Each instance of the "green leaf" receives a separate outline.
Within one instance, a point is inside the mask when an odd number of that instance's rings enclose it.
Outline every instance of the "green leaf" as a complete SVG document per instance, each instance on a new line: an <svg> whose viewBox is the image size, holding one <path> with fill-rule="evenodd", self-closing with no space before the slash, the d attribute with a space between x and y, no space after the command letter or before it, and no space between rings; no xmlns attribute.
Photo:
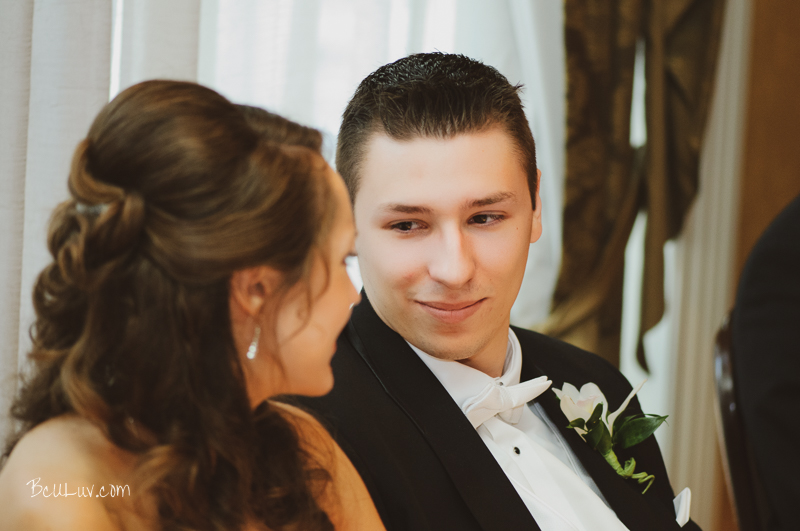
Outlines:
<svg viewBox="0 0 800 531"><path fill-rule="evenodd" d="M598 450L602 454L606 454L612 450L612 438L606 426L603 422L598 422L588 430L585 439L591 448Z"/></svg>
<svg viewBox="0 0 800 531"><path fill-rule="evenodd" d="M598 404L595 408L592 414L586 424L588 426L587 430L593 427L600 421L602 414L603 409L602 404Z"/></svg>
<svg viewBox="0 0 800 531"><path fill-rule="evenodd" d="M614 428L613 443L615 447L619 445L620 439L620 435L626 431L626 425L630 423L633 419L642 418L642 415L634 415L628 416L621 420L621 416L617 418L614 424Z"/></svg>
<svg viewBox="0 0 800 531"><path fill-rule="evenodd" d="M567 428L571 429L578 428L585 429L585 423L584 419L580 418L577 418L571 422L570 423L567 427Z"/></svg>
<svg viewBox="0 0 800 531"><path fill-rule="evenodd" d="M661 416L653 415L645 417L629 417L615 430L613 444L621 449L625 449L640 443L646 439L666 420L667 416Z"/></svg>
<svg viewBox="0 0 800 531"><path fill-rule="evenodd" d="M616 434L623 424L630 419L632 419L641 416L639 415L632 415L624 417L620 414L615 420L613 427L614 434ZM615 439L616 441L616 436Z"/></svg>

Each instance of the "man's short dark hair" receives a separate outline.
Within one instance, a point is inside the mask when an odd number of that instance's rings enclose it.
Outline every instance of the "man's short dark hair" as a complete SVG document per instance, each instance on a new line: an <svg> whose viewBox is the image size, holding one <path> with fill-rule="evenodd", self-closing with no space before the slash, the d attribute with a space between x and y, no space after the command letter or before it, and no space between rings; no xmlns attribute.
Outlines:
<svg viewBox="0 0 800 531"><path fill-rule="evenodd" d="M384 133L394 140L408 140L418 137L451 138L459 134L477 132L500 126L511 136L527 174L533 207L537 185L537 171L534 140L519 97L520 85L511 85L507 79L494 68L460 54L425 53L411 55L379 68L362 81L345 109L338 139L336 162L338 170L345 180L353 203L359 186L360 168L366 153L366 144L374 133Z"/></svg>

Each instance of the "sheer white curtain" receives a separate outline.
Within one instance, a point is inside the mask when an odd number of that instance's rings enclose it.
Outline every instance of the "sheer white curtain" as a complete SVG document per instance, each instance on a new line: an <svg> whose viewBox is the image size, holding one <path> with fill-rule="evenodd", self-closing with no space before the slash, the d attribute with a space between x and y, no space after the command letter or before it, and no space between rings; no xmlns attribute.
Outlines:
<svg viewBox="0 0 800 531"><path fill-rule="evenodd" d="M72 151L103 104L120 90L147 78L193 79L216 89L234 101L262 106L326 132L326 154L331 159L341 113L360 80L379 66L413 52L437 50L464 53L497 67L513 83L525 84L523 98L536 139L542 182L545 234L532 249L526 279L513 315L515 322L526 326L545 318L560 259L561 192L563 165L563 50L561 5L556 2L454 0L95 0L0 0L0 68L4 78L0 88L0 220L4 227L0 260L0 327L3 339L0 349L0 436L8 431L6 411L16 389L15 376L24 366L33 316L30 294L36 275L49 261L45 243L47 222L53 207L67 196L66 179Z"/></svg>
<svg viewBox="0 0 800 531"><path fill-rule="evenodd" d="M2 227L2 254L0 260L0 336L0 389L0 436L8 430L6 412L15 391L14 380L17 367L17 338L19 331L20 285L22 266L21 259L23 246L25 171L27 143L28 108L30 84L30 48L33 12L33 2L22 2L14 3L6 1L2 6L2 15L0 19L0 33L3 37L0 49L0 67L5 74L0 89L0 223Z"/></svg>
<svg viewBox="0 0 800 531"><path fill-rule="evenodd" d="M197 81L201 3L196 0L114 0L115 12L115 57L119 64L118 79L114 79L114 88L124 88L147 79L162 78Z"/></svg>
<svg viewBox="0 0 800 531"><path fill-rule="evenodd" d="M22 365L29 341L28 330L33 320L31 290L35 277L49 259L45 244L47 222L53 207L67 196L66 179L73 150L86 131L93 117L108 98L109 89L111 44L111 4L104 0L75 0L67 3L56 0L2 0L0 17L0 69L3 73L3 81L0 85L0 169L0 218L3 224L2 251L0 258L0 291L2 298L0 313L0 329L2 333L0 377L2 384L2 430L8 430L6 411L15 390L15 376Z"/></svg>

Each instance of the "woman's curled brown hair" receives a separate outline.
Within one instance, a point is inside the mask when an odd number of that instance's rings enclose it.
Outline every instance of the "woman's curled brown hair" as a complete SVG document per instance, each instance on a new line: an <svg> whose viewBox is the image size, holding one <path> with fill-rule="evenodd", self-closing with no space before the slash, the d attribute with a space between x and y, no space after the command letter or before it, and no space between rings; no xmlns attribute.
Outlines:
<svg viewBox="0 0 800 531"><path fill-rule="evenodd" d="M334 207L321 156L309 148L269 142L249 124L240 110L216 92L188 82L150 81L128 88L103 109L76 150L69 177L70 199L56 208L50 225L48 244L53 260L38 277L33 296L37 318L31 332L36 373L26 383L11 412L23 427L4 451L7 457L20 437L45 420L73 412L102 426L112 443L140 457L135 471L139 487L152 495L163 529L237 529L252 519L272 529L333 529L314 497L330 477L304 453L293 426L266 401L253 411L247 397L242 369L232 338L228 301L230 276L235 270L264 264L281 272L285 289L304 281L317 252L321 252Z"/></svg>

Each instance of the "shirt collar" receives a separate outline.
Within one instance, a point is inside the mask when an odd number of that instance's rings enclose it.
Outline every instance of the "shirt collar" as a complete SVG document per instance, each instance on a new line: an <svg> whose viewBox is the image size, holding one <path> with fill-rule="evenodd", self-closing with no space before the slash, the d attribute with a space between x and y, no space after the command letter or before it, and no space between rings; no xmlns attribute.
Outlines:
<svg viewBox="0 0 800 531"><path fill-rule="evenodd" d="M520 380L522 360L521 347L517 337L511 328L509 328L506 357L503 369L503 374L499 377L493 378L478 370L459 362L435 358L409 343L409 345L436 377L444 387L459 407L462 407L465 401L479 393L492 381L499 381L505 386L518 384Z"/></svg>

